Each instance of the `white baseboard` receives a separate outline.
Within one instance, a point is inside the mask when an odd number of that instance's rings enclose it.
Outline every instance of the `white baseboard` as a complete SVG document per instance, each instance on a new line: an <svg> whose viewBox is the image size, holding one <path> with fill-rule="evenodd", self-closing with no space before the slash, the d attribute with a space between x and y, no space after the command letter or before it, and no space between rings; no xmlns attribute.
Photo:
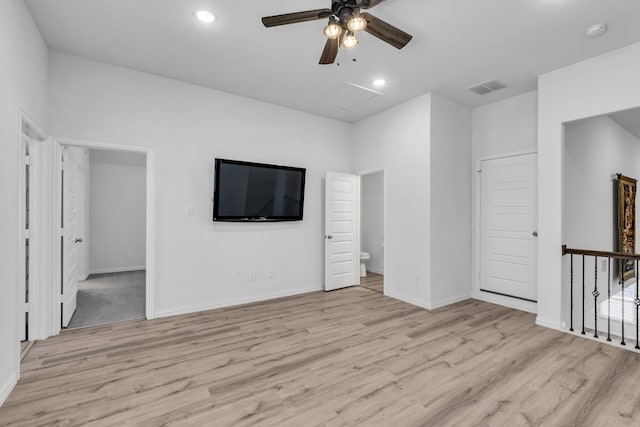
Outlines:
<svg viewBox="0 0 640 427"><path fill-rule="evenodd" d="M560 322L553 320L548 319L544 319L539 316L537 316L535 321L536 325L537 325L545 327L563 332L569 332L568 330L562 322Z"/></svg>
<svg viewBox="0 0 640 427"><path fill-rule="evenodd" d="M312 288L301 288L280 292L275 292L254 296L239 298L225 300L201 304L173 309L156 311L155 318L160 318L188 314L222 308L269 300L274 299L298 295L308 293L322 291L323 288L314 287Z"/></svg>
<svg viewBox="0 0 640 427"><path fill-rule="evenodd" d="M537 312L537 303L532 302L490 293L477 290L473 290L471 294L472 298L483 301L511 308L536 314Z"/></svg>
<svg viewBox="0 0 640 427"><path fill-rule="evenodd" d="M18 379L17 375L14 372L5 382L5 383L0 386L0 408L9 396L11 392L17 383Z"/></svg>
<svg viewBox="0 0 640 427"><path fill-rule="evenodd" d="M415 306L429 310L425 302L421 301L418 299L404 295L400 293L396 293L388 290L385 287L384 291L384 295L410 304Z"/></svg>
<svg viewBox="0 0 640 427"><path fill-rule="evenodd" d="M370 272L382 275L384 275L384 271L383 268L369 267L367 267L367 272Z"/></svg>
<svg viewBox="0 0 640 427"><path fill-rule="evenodd" d="M433 310L453 304L459 302L470 299L471 297L471 293L465 293L465 294L453 297L448 298L433 302L427 305L429 310Z"/></svg>
<svg viewBox="0 0 640 427"><path fill-rule="evenodd" d="M113 273L124 272L145 270L147 265L141 265L141 266L119 267L110 268L96 269L91 269L89 273L90 274L98 274Z"/></svg>

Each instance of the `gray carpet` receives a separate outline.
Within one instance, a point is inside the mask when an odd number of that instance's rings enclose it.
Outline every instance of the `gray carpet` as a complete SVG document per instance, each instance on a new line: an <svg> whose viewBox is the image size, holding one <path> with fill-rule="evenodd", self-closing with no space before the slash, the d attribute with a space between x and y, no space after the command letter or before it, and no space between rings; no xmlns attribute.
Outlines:
<svg viewBox="0 0 640 427"><path fill-rule="evenodd" d="M68 328L75 328L99 325L134 319L145 318L145 271L129 272L101 274L90 275L88 279L79 283L79 289L77 297L77 307Z"/></svg>

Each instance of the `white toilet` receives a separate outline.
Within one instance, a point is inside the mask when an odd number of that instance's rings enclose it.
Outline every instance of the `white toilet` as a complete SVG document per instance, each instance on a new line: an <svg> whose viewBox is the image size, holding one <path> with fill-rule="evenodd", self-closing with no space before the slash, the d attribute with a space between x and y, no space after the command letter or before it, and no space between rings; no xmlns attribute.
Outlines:
<svg viewBox="0 0 640 427"><path fill-rule="evenodd" d="M370 253L366 252L361 252L360 255L361 264L360 265L360 277L366 277L367 275L365 261L369 260L371 258Z"/></svg>

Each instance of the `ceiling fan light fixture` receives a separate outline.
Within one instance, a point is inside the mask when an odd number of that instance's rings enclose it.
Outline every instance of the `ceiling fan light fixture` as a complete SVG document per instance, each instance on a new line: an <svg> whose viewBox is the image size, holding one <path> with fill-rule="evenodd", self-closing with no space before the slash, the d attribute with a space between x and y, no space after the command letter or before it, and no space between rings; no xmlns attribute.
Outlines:
<svg viewBox="0 0 640 427"><path fill-rule="evenodd" d="M354 33L365 30L367 26L367 21L363 18L360 16L356 16L354 17L348 21L347 25L348 29Z"/></svg>
<svg viewBox="0 0 640 427"><path fill-rule="evenodd" d="M339 37L342 33L343 29L342 28L336 21L335 17L333 15L329 20L329 25L325 26L323 31L325 36L329 39L335 39Z"/></svg>
<svg viewBox="0 0 640 427"><path fill-rule="evenodd" d="M359 41L355 35L352 31L347 31L347 35L344 38L342 42L343 47L347 48L348 49L355 48L359 43Z"/></svg>

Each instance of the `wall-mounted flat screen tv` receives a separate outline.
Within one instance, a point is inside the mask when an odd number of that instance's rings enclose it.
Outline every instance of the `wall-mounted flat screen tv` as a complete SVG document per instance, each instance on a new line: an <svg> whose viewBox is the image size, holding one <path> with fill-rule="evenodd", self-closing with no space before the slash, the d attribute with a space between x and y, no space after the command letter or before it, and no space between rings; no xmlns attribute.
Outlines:
<svg viewBox="0 0 640 427"><path fill-rule="evenodd" d="M303 219L303 209L306 169L302 168L290 167L222 159L215 159L213 221L254 222L276 221L297 221Z"/></svg>

